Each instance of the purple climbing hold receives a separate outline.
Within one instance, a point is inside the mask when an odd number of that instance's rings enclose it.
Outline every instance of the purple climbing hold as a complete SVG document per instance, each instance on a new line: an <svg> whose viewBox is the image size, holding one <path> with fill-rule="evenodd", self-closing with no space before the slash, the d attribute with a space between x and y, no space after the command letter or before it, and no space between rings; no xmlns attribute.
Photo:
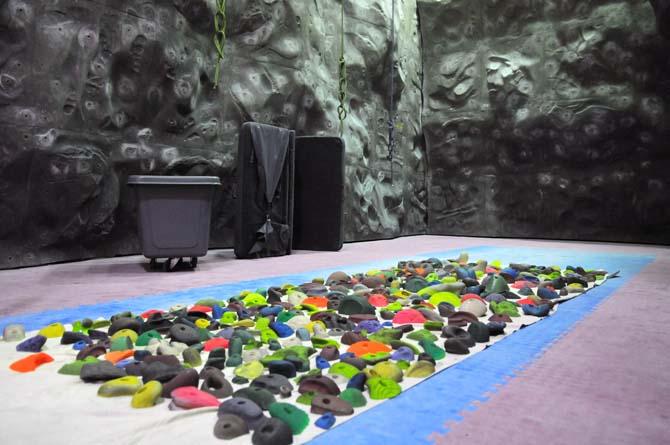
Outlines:
<svg viewBox="0 0 670 445"><path fill-rule="evenodd" d="M23 352L31 352L35 353L40 352L47 339L45 336L39 335L34 336L23 341L16 346L16 351Z"/></svg>
<svg viewBox="0 0 670 445"><path fill-rule="evenodd" d="M402 360L406 361L410 361L414 360L414 353L411 348L405 346L401 346L391 354L391 359L396 361L400 361Z"/></svg>

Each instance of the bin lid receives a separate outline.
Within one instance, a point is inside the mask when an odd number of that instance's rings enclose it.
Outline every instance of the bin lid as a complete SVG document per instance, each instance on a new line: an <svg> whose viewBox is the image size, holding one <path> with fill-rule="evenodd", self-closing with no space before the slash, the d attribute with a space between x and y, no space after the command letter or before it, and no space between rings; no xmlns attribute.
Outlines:
<svg viewBox="0 0 670 445"><path fill-rule="evenodd" d="M128 177L128 185L193 185L220 186L221 184L219 177L213 176L166 176L132 175Z"/></svg>

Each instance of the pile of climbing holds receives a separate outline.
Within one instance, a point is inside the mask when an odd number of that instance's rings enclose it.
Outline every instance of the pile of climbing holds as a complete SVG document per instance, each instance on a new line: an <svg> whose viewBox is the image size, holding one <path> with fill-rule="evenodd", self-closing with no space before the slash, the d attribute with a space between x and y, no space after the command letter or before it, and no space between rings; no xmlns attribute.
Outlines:
<svg viewBox="0 0 670 445"><path fill-rule="evenodd" d="M509 333L507 326L522 317L543 317L549 315L558 303L582 293L607 277L607 271L512 263L504 267L499 261L469 262L467 253L457 258L399 262L396 267L351 275L340 271L312 282L245 291L237 295L203 299L188 306L176 305L167 310L151 309L139 314L121 312L108 319L82 319L67 325L55 322L28 339L21 325L6 325L3 335L5 341L17 341L16 351L31 353L9 365L12 370L26 373L53 361L45 346L71 349L72 361L61 366L58 373L98 385L99 397L129 397L128 408L186 410L212 407L213 436L225 440L249 434L252 444L288 445L311 425L324 430L373 402L392 398L400 394L407 379L422 379L436 372L437 365L451 355L468 355L473 347Z"/></svg>

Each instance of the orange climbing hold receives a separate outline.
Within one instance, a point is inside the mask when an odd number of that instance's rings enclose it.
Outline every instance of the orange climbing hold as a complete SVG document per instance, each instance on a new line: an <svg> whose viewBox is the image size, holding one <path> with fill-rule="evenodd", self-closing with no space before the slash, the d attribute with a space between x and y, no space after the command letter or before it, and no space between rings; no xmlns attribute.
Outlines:
<svg viewBox="0 0 670 445"><path fill-rule="evenodd" d="M8 367L14 371L23 373L35 371L36 368L44 364L54 361L53 357L45 353L42 352L38 353L32 354L14 362Z"/></svg>
<svg viewBox="0 0 670 445"><path fill-rule="evenodd" d="M105 360L106 360L114 364L122 360L134 356L134 350L130 349L129 350L117 351L108 352L105 356Z"/></svg>
<svg viewBox="0 0 670 445"><path fill-rule="evenodd" d="M387 299L384 295L380 294L373 294L368 297L368 301L372 306L379 307L384 307L388 305L389 304Z"/></svg>
<svg viewBox="0 0 670 445"><path fill-rule="evenodd" d="M348 351L354 354L358 357L371 353L387 352L391 352L391 347L379 342L366 340L364 341L360 341L353 344L349 347Z"/></svg>
<svg viewBox="0 0 670 445"><path fill-rule="evenodd" d="M327 308L329 300L325 297L311 296L301 302L301 304L306 304L321 308Z"/></svg>

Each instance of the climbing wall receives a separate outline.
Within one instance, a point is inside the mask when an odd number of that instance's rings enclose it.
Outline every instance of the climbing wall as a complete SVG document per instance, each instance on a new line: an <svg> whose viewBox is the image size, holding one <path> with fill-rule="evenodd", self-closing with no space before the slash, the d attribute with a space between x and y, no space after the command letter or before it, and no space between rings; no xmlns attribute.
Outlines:
<svg viewBox="0 0 670 445"><path fill-rule="evenodd" d="M423 44L424 76L423 128L426 142L429 171L429 231L438 234L604 240L670 243L670 161L668 143L670 129L670 42L658 34L653 9L647 0L618 1L604 0L452 0L439 2L423 0L418 3ZM668 2L656 1L658 11L667 15Z"/></svg>
<svg viewBox="0 0 670 445"><path fill-rule="evenodd" d="M215 0L0 0L0 247L0 269L58 261L138 252L134 198L125 183L129 174L203 174L220 176L224 185L215 198L212 225L212 246L229 247L232 243L235 161L238 129L243 122L251 120L295 129L299 135L336 135L338 131L337 104L340 2L335 0L231 0L226 12L228 36L219 89L213 88L216 59L213 39ZM420 52L415 0L397 0L398 68L395 74L395 99L398 107L397 146L392 161L387 160L387 136L391 8L390 0L345 1L347 58L349 65L349 114L343 135L347 146L345 232L348 241L424 232L426 223L425 159L420 137Z"/></svg>

